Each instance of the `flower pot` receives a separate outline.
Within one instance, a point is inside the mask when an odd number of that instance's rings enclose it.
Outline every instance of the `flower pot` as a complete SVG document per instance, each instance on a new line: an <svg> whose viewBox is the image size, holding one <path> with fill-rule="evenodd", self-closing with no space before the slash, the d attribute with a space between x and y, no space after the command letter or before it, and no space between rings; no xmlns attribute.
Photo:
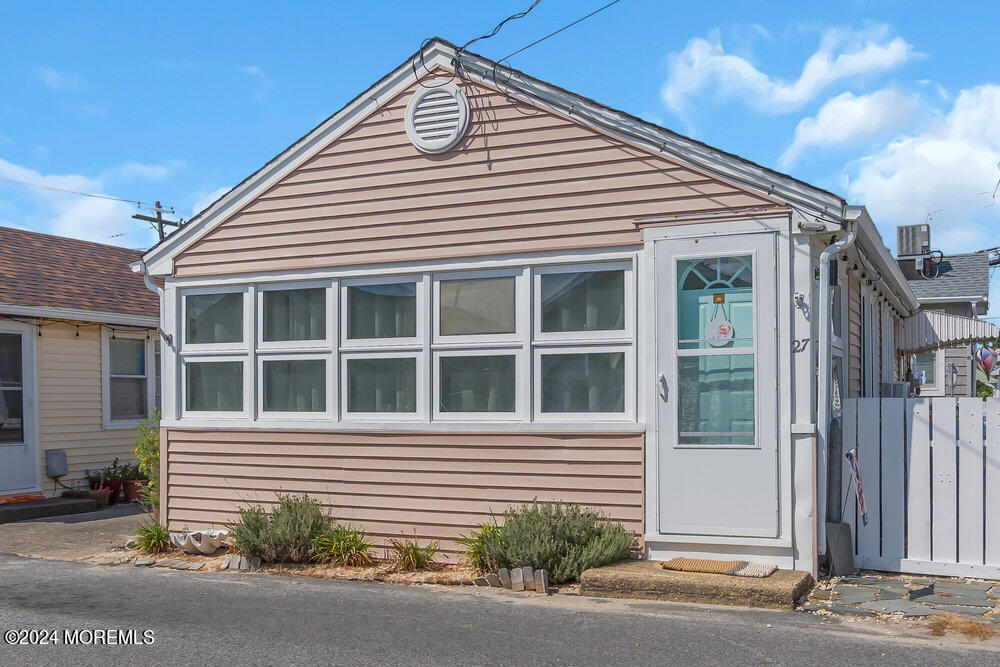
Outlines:
<svg viewBox="0 0 1000 667"><path fill-rule="evenodd" d="M122 485L123 497L126 502L131 502L141 500L144 487L148 484L148 480L124 480Z"/></svg>
<svg viewBox="0 0 1000 667"><path fill-rule="evenodd" d="M122 491L123 482L120 480L105 480L104 484L104 488L109 490L109 504L112 504L118 501Z"/></svg>
<svg viewBox="0 0 1000 667"><path fill-rule="evenodd" d="M97 501L97 508L100 509L108 506L110 497L110 491L107 489L101 489L97 490L93 490L86 492L88 497L92 498Z"/></svg>
<svg viewBox="0 0 1000 667"><path fill-rule="evenodd" d="M103 485L103 480L99 479L89 479L89 489L93 491L101 489Z"/></svg>

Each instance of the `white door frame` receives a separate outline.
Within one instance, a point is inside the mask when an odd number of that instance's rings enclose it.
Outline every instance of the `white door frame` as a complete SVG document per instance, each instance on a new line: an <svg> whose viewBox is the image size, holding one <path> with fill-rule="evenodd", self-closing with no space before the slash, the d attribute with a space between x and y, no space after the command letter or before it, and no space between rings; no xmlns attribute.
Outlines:
<svg viewBox="0 0 1000 667"><path fill-rule="evenodd" d="M37 327L29 324L11 321L0 321L0 333L16 333L22 335L22 370L23 426L24 442L16 444L0 444L0 454L6 448L27 447L30 458L34 463L31 468L32 472L28 486L8 489L0 489L0 493L8 494L37 492L41 490L41 480L38 396Z"/></svg>

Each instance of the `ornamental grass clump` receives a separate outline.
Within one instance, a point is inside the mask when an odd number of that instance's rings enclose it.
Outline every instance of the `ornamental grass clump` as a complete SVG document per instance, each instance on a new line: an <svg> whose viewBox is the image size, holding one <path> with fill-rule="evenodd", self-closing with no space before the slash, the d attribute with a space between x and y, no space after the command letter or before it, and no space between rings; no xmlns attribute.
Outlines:
<svg viewBox="0 0 1000 667"><path fill-rule="evenodd" d="M424 569L433 562L434 557L439 553L439 542L435 540L430 542L425 546L421 547L418 542L415 530L414 537L400 540L391 539L389 545L392 560L401 571L412 571Z"/></svg>
<svg viewBox="0 0 1000 667"><path fill-rule="evenodd" d="M371 566L374 562L372 554L375 544L365 531L337 524L317 539L317 561L339 566Z"/></svg>
<svg viewBox="0 0 1000 667"><path fill-rule="evenodd" d="M284 562L303 563L315 560L320 551L319 539L330 531L333 521L326 513L320 503L304 494L300 496L277 494L277 503L269 514L262 506L251 506L239 511L239 519L231 528L230 536L236 549L246 555L258 557L264 562L279 563Z"/></svg>
<svg viewBox="0 0 1000 667"><path fill-rule="evenodd" d="M473 530L459 539L458 543L464 547L464 557L477 571L483 572L492 570L486 556L486 549L489 542L498 538L502 528L495 523L483 523L478 530Z"/></svg>
<svg viewBox="0 0 1000 667"><path fill-rule="evenodd" d="M529 566L535 569L546 569L552 581L560 583L576 580L584 570L612 563L627 557L634 541L634 535L616 522L611 521L597 512L582 508L579 504L541 503L536 500L532 504L508 509L504 515L504 524L497 534L484 540L482 559L488 569Z"/></svg>
<svg viewBox="0 0 1000 667"><path fill-rule="evenodd" d="M151 520L140 522L136 527L136 536L128 542L143 553L153 554L162 553L171 547L169 528Z"/></svg>

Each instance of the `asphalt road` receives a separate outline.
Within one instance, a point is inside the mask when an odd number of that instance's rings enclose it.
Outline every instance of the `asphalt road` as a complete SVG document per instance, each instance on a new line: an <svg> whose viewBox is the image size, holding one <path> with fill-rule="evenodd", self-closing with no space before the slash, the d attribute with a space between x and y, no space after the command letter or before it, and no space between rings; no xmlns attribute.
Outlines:
<svg viewBox="0 0 1000 667"><path fill-rule="evenodd" d="M80 631L103 629L153 631L153 644L133 646L9 646L0 642L0 664L182 664L302 664L685 664L702 663L865 664L876 663L967 664L1000 661L1000 645L953 638L931 638L921 631L875 622L851 623L799 613L646 602L612 601L578 597L504 593L496 590L398 586L243 573L189 573L122 566L114 567L0 556L0 630L65 629Z"/></svg>

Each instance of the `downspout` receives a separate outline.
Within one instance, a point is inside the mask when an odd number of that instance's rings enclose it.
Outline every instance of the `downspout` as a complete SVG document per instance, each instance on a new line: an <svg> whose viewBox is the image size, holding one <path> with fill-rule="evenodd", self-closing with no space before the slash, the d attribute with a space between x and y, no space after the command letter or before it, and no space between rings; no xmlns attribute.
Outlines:
<svg viewBox="0 0 1000 667"><path fill-rule="evenodd" d="M857 237L857 227L852 224L844 237L825 248L820 255L819 278L820 286L819 305L819 333L818 337L819 355L817 415L817 463L826 485L825 502L826 507L825 516L816 518L820 526L829 521L841 522L839 501L829 502L831 497L829 443L831 428L832 394L832 296L830 282L830 262L831 258L854 243ZM840 485L836 483L837 491Z"/></svg>
<svg viewBox="0 0 1000 667"><path fill-rule="evenodd" d="M153 282L149 274L148 269L148 268L143 260L130 264L130 268L133 273L142 273L144 283L145 287L159 296L159 317L160 325L158 329L159 334L167 345L172 345L172 339L171 335L164 332L162 328L163 320L163 311L164 289Z"/></svg>

